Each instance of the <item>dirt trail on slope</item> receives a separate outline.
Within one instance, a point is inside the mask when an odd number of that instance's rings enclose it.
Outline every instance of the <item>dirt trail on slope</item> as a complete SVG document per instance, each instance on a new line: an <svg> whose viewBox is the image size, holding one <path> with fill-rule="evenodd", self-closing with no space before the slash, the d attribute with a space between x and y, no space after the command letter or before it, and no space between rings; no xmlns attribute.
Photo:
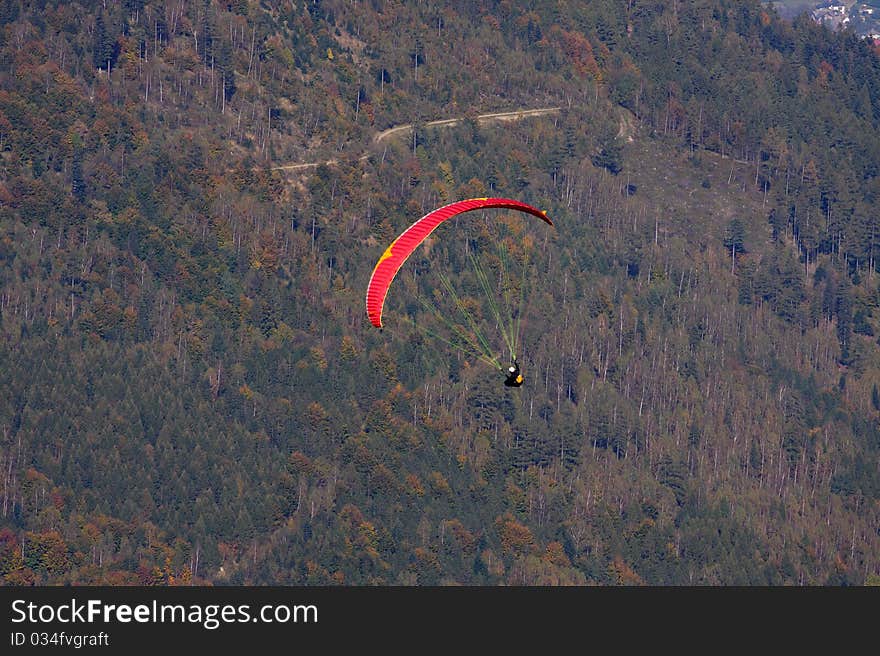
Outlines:
<svg viewBox="0 0 880 656"><path fill-rule="evenodd" d="M557 113L562 109L559 107L552 107L548 108L526 109L503 112L497 112L478 115L476 119L478 123L485 123L501 121L512 121L527 118ZM377 133L373 138L373 143L378 144L396 135L410 133L413 128L413 124L402 124ZM274 170L294 171L312 168L322 165L334 165L338 163L338 159L331 159L318 162L286 164L270 167ZM456 125L466 121L467 117L436 120L425 123L425 127L447 127ZM358 160L366 160L370 154L363 154Z"/></svg>
<svg viewBox="0 0 880 656"><path fill-rule="evenodd" d="M619 129L617 135L618 138L623 139L628 142L633 142L636 131L634 114L629 110L623 107L619 107Z"/></svg>

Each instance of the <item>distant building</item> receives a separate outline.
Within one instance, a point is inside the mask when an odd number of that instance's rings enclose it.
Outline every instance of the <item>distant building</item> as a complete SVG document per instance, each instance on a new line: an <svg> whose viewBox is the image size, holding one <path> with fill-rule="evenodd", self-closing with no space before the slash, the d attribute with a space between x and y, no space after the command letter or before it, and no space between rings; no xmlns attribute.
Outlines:
<svg viewBox="0 0 880 656"><path fill-rule="evenodd" d="M831 29L838 29L843 27L848 23L850 19L845 5L832 5L817 8L812 11L811 15L814 21L827 25Z"/></svg>

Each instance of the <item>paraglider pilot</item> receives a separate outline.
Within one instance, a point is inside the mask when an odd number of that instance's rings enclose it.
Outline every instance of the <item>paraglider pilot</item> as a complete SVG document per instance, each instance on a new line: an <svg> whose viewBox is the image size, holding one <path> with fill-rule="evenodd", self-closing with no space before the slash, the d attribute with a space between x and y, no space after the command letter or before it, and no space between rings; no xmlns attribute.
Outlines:
<svg viewBox="0 0 880 656"><path fill-rule="evenodd" d="M515 359L507 371L507 376L504 382L504 385L510 387L518 387L522 385L524 381L524 377L522 375L517 361Z"/></svg>

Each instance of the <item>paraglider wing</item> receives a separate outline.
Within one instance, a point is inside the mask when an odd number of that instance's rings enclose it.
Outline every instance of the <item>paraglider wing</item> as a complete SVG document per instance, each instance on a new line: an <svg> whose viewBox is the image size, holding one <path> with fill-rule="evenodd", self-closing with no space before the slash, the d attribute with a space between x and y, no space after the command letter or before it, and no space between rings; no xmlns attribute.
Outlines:
<svg viewBox="0 0 880 656"><path fill-rule="evenodd" d="M373 271L367 290L366 301L367 315L374 326L381 328L383 307L389 286L402 265L417 247L443 222L462 213L482 209L511 209L531 214L552 225L552 221L547 217L545 212L529 205L515 200L500 198L476 198L456 202L437 209L429 213L414 223L396 238L381 256Z"/></svg>

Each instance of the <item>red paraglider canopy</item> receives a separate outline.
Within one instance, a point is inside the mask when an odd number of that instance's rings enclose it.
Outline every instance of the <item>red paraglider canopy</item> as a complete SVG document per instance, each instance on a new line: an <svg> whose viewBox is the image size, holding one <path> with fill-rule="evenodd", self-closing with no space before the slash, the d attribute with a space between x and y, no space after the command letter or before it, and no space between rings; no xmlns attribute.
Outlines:
<svg viewBox="0 0 880 656"><path fill-rule="evenodd" d="M476 198L456 202L434 210L415 222L393 241L379 259L374 269L367 289L366 302L367 315L374 326L381 328L383 306L388 289L395 276L403 264L416 248L443 222L462 213L482 209L511 209L531 214L552 225L552 221L546 216L546 212L519 201L502 198Z"/></svg>

